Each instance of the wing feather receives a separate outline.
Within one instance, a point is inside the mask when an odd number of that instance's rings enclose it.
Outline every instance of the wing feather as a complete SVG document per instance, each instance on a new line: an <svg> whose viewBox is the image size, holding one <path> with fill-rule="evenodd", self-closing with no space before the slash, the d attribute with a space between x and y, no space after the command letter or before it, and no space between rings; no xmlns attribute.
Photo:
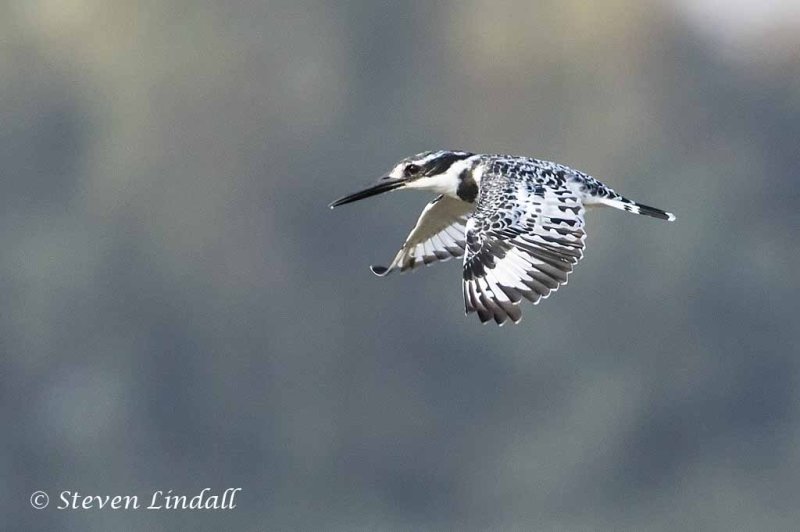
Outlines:
<svg viewBox="0 0 800 532"><path fill-rule="evenodd" d="M474 205L448 196L440 195L426 206L405 242L388 267L380 266L371 266L372 271L377 275L384 276L398 269L402 272L411 270L422 264L426 265L463 256L465 245L464 231L468 214L474 209Z"/></svg>
<svg viewBox="0 0 800 532"><path fill-rule="evenodd" d="M501 325L509 319L516 323L520 321L522 313L519 305L524 298L536 304L567 282L568 276L583 255L585 234L584 227L584 208L579 198L564 185L544 187L534 179L511 179L487 173L483 178L477 208L466 224L463 291L467 313L476 312L483 323L492 320Z"/></svg>

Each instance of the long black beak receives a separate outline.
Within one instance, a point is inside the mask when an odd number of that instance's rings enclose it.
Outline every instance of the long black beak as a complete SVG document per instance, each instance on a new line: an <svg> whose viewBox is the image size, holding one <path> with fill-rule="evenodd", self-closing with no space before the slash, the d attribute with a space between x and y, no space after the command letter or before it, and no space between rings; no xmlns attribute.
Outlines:
<svg viewBox="0 0 800 532"><path fill-rule="evenodd" d="M329 205L331 209L341 205L353 202L380 194L397 189L403 186L408 179L402 178L398 178L384 177L375 185L359 192L346 196L335 201Z"/></svg>

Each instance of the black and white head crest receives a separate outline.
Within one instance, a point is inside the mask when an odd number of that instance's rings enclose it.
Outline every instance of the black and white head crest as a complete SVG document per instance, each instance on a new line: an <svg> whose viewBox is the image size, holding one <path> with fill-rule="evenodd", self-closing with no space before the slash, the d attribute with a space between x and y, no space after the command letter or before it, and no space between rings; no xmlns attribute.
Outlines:
<svg viewBox="0 0 800 532"><path fill-rule="evenodd" d="M462 151L441 150L424 152L402 160L390 172L388 179L401 179L405 180L404 188L426 190L458 198L469 203L473 203L477 197L478 187L473 171L480 160L481 156L470 152Z"/></svg>
<svg viewBox="0 0 800 532"><path fill-rule="evenodd" d="M439 150L440 151L426 151L404 159L397 164L392 170L389 175L395 178L399 178L403 177L415 179L420 179L426 177L432 177L446 173L456 163L474 156L474 154L469 152L461 151Z"/></svg>

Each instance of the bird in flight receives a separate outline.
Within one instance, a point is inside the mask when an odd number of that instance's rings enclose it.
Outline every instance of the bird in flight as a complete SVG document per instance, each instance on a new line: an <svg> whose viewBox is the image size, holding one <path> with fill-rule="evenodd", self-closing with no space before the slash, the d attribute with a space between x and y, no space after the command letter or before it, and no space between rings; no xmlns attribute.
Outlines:
<svg viewBox="0 0 800 532"><path fill-rule="evenodd" d="M669 221L676 220L673 214L629 200L587 174L557 163L517 156L477 154L463 151L426 151L404 159L374 185L330 203L332 208L390 191L402 189L428 190L440 194L426 206L402 247L388 266L372 266L371 270L378 276L384 276L396 270L403 272L421 265L463 256L463 294L467 314L475 312L483 323L493 320L501 326L509 319L518 324L522 315L519 303L524 299L536 304L567 282L567 278L583 255L585 235L584 209L591 207L610 207Z"/></svg>

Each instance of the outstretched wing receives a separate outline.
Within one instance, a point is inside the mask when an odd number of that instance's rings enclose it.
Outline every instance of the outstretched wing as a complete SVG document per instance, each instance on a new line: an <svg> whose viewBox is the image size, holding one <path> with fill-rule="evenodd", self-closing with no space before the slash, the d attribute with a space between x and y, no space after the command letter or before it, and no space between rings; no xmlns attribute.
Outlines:
<svg viewBox="0 0 800 532"><path fill-rule="evenodd" d="M489 174L481 182L481 193L475 213L466 224L466 250L463 273L463 290L467 313L476 312L483 323L493 319L501 325L510 317L515 324L521 320L520 301L524 298L536 304L567 281L567 276L583 255L584 241L584 208L580 199L561 182L549 181L546 186L532 178L512 180Z"/></svg>
<svg viewBox="0 0 800 532"><path fill-rule="evenodd" d="M433 262L447 260L453 257L461 257L464 253L464 234L467 215L474 209L474 205L448 196L440 195L428 204L423 211L416 225L407 238L402 247L388 267L380 266L371 266L373 273L382 277L399 268L403 272L423 264L427 265Z"/></svg>

